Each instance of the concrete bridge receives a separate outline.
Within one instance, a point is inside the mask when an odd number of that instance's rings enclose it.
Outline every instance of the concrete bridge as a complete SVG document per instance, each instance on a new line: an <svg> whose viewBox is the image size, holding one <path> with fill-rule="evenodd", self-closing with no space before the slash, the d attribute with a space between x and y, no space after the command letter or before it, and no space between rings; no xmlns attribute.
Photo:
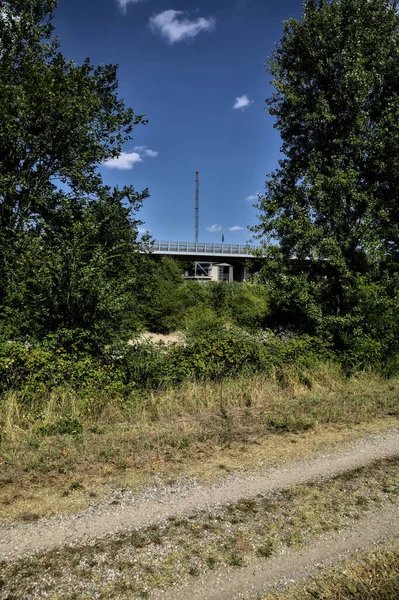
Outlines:
<svg viewBox="0 0 399 600"><path fill-rule="evenodd" d="M220 243L205 243L185 242L163 241L155 241L152 248L152 254L162 256L169 256L179 259L188 263L193 262L192 267L185 268L185 279L192 279L202 281L245 281L248 271L248 260L253 259L257 253L261 250L261 246L255 246Z"/></svg>

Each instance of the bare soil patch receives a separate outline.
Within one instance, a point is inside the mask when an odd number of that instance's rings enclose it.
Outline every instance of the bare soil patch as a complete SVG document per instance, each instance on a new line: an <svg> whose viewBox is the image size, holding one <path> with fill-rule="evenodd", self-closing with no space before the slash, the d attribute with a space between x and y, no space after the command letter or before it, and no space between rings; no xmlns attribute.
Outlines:
<svg viewBox="0 0 399 600"><path fill-rule="evenodd" d="M130 340L129 343L133 345L137 343L142 343L148 341L156 345L162 345L169 346L175 344L181 345L185 343L185 337L183 333L179 332L175 332L167 334L163 334L147 332L143 332L138 338L134 340Z"/></svg>

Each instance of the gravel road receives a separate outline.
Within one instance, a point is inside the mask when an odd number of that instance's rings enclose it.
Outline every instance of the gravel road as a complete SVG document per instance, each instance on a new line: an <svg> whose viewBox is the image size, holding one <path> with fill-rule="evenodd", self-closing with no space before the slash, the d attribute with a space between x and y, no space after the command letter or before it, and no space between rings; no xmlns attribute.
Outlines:
<svg viewBox="0 0 399 600"><path fill-rule="evenodd" d="M115 492L107 503L92 507L83 513L75 516L61 517L41 520L33 524L0 525L0 560L14 560L39 552L44 552L67 545L81 545L95 539L131 531L139 527L159 523L170 517L180 517L187 516L201 510L211 511L212 507L236 502L243 498L250 498L284 489L293 485L321 478L328 478L356 468L366 466L377 460L399 455L399 430L391 430L382 436L373 435L363 439L344 451L321 455L282 467L244 475L229 475L214 485L207 485L193 481L183 481L173 486L157 485L139 494L128 492Z"/></svg>

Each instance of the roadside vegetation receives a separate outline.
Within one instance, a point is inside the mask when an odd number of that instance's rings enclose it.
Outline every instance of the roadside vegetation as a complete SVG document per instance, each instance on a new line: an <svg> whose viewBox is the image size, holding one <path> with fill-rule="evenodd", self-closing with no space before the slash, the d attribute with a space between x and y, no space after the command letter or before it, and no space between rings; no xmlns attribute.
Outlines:
<svg viewBox="0 0 399 600"><path fill-rule="evenodd" d="M216 382L190 383L154 393L144 393L125 398L116 395L111 401L108 390L98 390L89 405L77 392L57 389L43 393L33 413L21 392L10 392L4 396L1 414L0 518L4 521L24 520L28 521L59 512L75 512L107 496L110 487L138 489L156 476L171 481L189 475L208 480L223 476L230 470L256 469L260 466L278 464L333 447L337 443L348 443L367 433L375 433L397 426L399 383L367 373L345 379L336 367L323 366L317 370L292 368L266 375L240 376Z"/></svg>
<svg viewBox="0 0 399 600"><path fill-rule="evenodd" d="M289 157L267 181L265 195L258 206L259 225L252 230L265 247L253 270L251 282L244 285L183 283L181 265L167 258L157 262L151 255L151 239L139 237L139 211L149 191L138 192L131 186L112 189L102 181L100 164L118 155L135 130L148 122L144 115L136 115L118 96L117 68L113 65L78 64L62 55L52 22L56 0L13 3L6 2L0 18L1 51L0 82L5 93L1 95L0 246L0 346L1 448L15 435L15 427L42 435L82 432L82 421L102 419L104 412L118 411L119 419L130 421L156 398L180 396L176 411L185 411L185 396L177 390L235 378L267 376L283 385L292 376L311 383L319 371L333 370L339 380L364 372L395 379L399 371L399 311L397 187L394 153L399 127L393 108L391 80L397 64L397 15L387 0L342 0L317 7L314 2L305 2L303 22L289 21L269 65L277 91L268 102ZM187 342L166 348L147 343L133 343L144 331L166 333L180 329ZM329 70L332 56L351 83L343 87L342 104L336 103ZM346 47L348 36L331 40L327 19L359 36L361 52L352 57L353 43ZM315 105L297 87L298 78L308 79L314 92ZM300 41L321 31L325 33L320 49ZM323 98L330 98L332 115L327 116ZM336 164L331 172L331 145L336 149ZM309 54L292 61L300 46ZM357 6L362 17L352 31ZM367 101L369 90L380 81L373 96ZM316 113L319 136L312 133ZM296 65L286 78L286 64ZM313 61L314 52L323 59Z"/></svg>
<svg viewBox="0 0 399 600"><path fill-rule="evenodd" d="M399 540L391 550L366 553L346 561L338 567L327 569L320 575L316 576L311 580L296 586L287 586L282 593L274 593L263 596L261 600L312 600L316 598L326 600L386 600L395 600L399 595Z"/></svg>

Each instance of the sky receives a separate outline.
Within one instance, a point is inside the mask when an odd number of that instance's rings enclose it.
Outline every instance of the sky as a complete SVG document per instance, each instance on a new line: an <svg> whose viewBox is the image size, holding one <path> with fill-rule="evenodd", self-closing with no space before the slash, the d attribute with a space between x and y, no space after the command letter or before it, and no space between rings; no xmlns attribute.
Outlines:
<svg viewBox="0 0 399 600"><path fill-rule="evenodd" d="M200 172L200 242L220 242L223 234L226 243L246 243L252 236L247 227L256 223L256 194L263 191L266 175L277 167L281 142L272 117L265 110L265 100L273 91L264 65L282 34L284 19L301 16L302 0L59 0L54 22L63 53L79 62L89 56L94 64L118 63L119 96L138 114L146 114L149 124L134 128L133 139L126 143L121 156L99 167L107 185L133 185L136 190L149 189L149 195L138 215L155 240L194 241L195 171Z"/></svg>

